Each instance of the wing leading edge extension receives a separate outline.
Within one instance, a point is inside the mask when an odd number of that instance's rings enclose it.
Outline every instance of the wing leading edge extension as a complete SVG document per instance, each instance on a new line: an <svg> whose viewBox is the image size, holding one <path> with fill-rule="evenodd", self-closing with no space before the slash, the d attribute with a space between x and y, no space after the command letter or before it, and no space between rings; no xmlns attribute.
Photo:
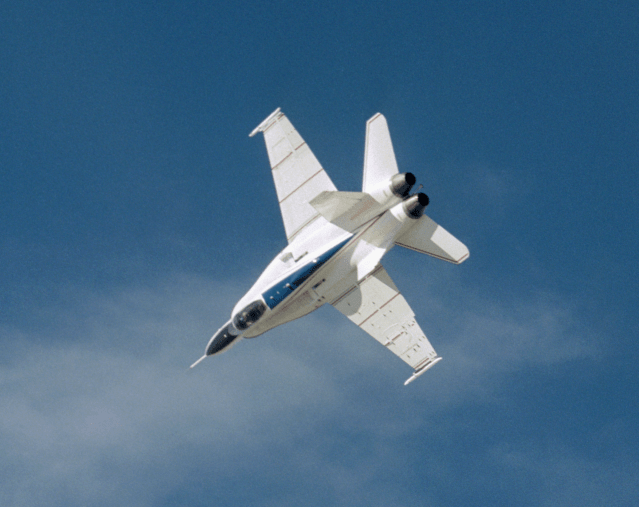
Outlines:
<svg viewBox="0 0 639 507"><path fill-rule="evenodd" d="M374 271L348 292L332 303L335 308L405 362L414 368L414 373L404 384L410 383L441 360L414 318L414 313L383 267L379 265Z"/></svg>
<svg viewBox="0 0 639 507"><path fill-rule="evenodd" d="M251 137L259 132L263 132L286 233L289 243L305 229L320 226L320 222L325 223L319 212L308 203L323 191L335 191L336 188L308 146L285 115L278 108L250 133Z"/></svg>

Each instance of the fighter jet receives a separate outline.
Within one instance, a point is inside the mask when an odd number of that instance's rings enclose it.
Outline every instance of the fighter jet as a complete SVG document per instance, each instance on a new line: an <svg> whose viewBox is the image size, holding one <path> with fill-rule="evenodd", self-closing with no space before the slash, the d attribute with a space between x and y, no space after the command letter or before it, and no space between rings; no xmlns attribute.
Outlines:
<svg viewBox="0 0 639 507"><path fill-rule="evenodd" d="M410 193L417 179L411 172L399 173L385 116L378 113L367 121L362 192L339 192L308 146L279 107L251 132L250 137L263 132L288 244L271 262L252 287L235 306L229 319L208 342L204 354L191 368L207 357L226 351L243 338L254 338L276 327L305 315L328 303L414 369L405 384L410 383L441 360L416 321L414 313L380 262L385 254L396 245L457 264L467 259L470 254L466 246L423 213L430 200L425 193Z"/></svg>

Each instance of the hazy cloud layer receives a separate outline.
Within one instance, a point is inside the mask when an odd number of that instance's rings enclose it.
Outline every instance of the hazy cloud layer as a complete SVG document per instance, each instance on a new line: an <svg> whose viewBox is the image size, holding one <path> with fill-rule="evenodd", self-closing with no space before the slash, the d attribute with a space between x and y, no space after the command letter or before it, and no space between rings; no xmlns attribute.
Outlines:
<svg viewBox="0 0 639 507"><path fill-rule="evenodd" d="M532 433L524 437L525 449L509 434L481 444L482 455L473 457L472 470L455 439L474 438L466 425L483 427L485 422L475 417L510 395L503 388L513 373L543 365L565 364L576 358L595 360L598 338L582 334L569 307L556 298L538 297L511 311L496 303L471 306L451 320L452 310L429 314L434 329L448 326L457 339L445 343L431 339L447 359L409 388L401 385L411 371L329 307L254 340L246 340L221 357L210 358L193 370L188 369L237 297L237 288L187 276L175 276L153 286L122 288L106 294L71 288L48 308L34 308L34 318L45 324L34 330L3 329L4 357L0 411L3 459L2 504L7 505L107 505L115 502L142 505L170 504L175 491L197 487L204 496L242 498L243 481L260 481L272 495L259 501L247 493L245 503L300 504L306 487L318 488L322 501L366 505L408 505L421 498L401 496L405 482L424 481L425 491L436 484L432 505L444 504L445 481L462 472L472 485L496 470L516 476L518 470L538 483L533 497L540 502L566 501L572 489L605 468L611 480L629 483L634 475L618 458L598 461L573 455L572 449L550 449ZM416 312L445 308L447 303L432 293L415 305ZM549 477L549 466L563 470L564 482ZM520 492L504 491L513 499ZM530 486L520 483L522 493Z"/></svg>

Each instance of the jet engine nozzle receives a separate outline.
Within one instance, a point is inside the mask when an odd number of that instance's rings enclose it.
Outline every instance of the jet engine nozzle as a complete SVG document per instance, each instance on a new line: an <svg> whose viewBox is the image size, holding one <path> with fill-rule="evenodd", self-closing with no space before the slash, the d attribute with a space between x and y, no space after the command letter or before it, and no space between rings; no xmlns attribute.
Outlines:
<svg viewBox="0 0 639 507"><path fill-rule="evenodd" d="M390 189L393 194L399 197L406 197L409 193L412 187L416 182L416 178L414 174L409 172L405 173L400 173L396 174L391 178L390 185Z"/></svg>
<svg viewBox="0 0 639 507"><path fill-rule="evenodd" d="M410 197L403 202L403 207L404 211L409 218L415 219L419 219L423 214L426 207L429 203L429 199L427 195L421 192Z"/></svg>
<svg viewBox="0 0 639 507"><path fill-rule="evenodd" d="M408 172L409 173L397 173L385 180L381 181L371 189L366 191L379 203L384 204L391 202L389 201L398 202L397 198L403 199L408 196L409 193L416 181L416 177L412 173Z"/></svg>

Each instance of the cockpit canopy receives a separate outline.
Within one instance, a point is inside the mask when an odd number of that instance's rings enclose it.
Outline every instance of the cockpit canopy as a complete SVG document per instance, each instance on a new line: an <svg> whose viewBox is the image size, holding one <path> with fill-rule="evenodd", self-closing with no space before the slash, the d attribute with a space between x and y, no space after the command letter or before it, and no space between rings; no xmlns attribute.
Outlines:
<svg viewBox="0 0 639 507"><path fill-rule="evenodd" d="M260 319L265 312L267 308L263 301L259 300L248 305L244 309L237 313L233 319L233 324L236 329L240 331L244 331L254 324L258 320Z"/></svg>

